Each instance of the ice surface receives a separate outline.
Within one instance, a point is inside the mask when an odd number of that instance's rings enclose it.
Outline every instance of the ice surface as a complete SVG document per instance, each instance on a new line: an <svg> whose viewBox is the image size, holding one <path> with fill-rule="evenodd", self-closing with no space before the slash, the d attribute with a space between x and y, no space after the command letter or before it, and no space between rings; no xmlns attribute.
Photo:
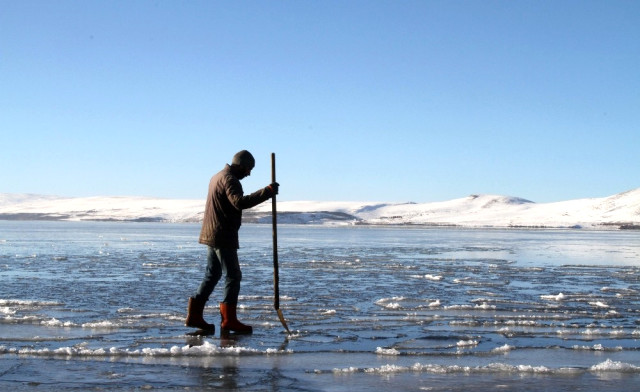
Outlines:
<svg viewBox="0 0 640 392"><path fill-rule="evenodd" d="M615 377L614 388L629 387L640 381L639 319L636 305L640 302L640 233L634 231L474 230L437 228L281 226L279 236L281 308L293 333L287 337L273 309L271 234L268 225L244 225L241 232L240 259L244 274L239 317L255 327L253 336L190 337L183 325L187 299L202 278L205 252L197 242L199 224L62 222L0 222L0 279L0 389L53 381L64 390L117 384L130 389L146 385L159 389L212 388L263 390L266 381L275 390L378 390L393 387L403 390L446 390L455 388L490 391L498 384L525 391L527 383L552 390L598 385L597 390L617 390L599 381ZM219 286L204 312L210 322L220 324L216 302L222 294Z"/></svg>

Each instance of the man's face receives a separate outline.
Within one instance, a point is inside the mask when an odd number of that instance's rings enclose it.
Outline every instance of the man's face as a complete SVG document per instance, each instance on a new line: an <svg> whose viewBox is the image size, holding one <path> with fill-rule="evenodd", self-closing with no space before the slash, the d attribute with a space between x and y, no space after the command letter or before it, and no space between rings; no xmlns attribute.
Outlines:
<svg viewBox="0 0 640 392"><path fill-rule="evenodd" d="M242 166L240 166L241 170L240 174L238 176L239 179L242 179L251 175L252 168L247 169L246 167Z"/></svg>

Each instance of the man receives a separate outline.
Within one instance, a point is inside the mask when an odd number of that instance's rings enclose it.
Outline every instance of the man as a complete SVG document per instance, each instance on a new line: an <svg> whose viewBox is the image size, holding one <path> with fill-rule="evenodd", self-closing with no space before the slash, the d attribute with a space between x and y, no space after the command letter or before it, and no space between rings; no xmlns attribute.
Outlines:
<svg viewBox="0 0 640 392"><path fill-rule="evenodd" d="M224 298L220 305L221 320L221 332L252 333L252 327L237 321L236 310L242 275L239 264L237 250L239 248L238 231L241 225L242 210L253 207L269 199L278 193L279 183L274 183L245 197L239 180L249 176L255 165L254 157L245 149L234 155L231 165L226 165L224 169L212 177L209 186L199 243L207 245L207 266L204 278L195 295L189 298L186 326L197 328L213 332L215 327L204 320L203 311L206 303L223 273L226 277L225 281Z"/></svg>

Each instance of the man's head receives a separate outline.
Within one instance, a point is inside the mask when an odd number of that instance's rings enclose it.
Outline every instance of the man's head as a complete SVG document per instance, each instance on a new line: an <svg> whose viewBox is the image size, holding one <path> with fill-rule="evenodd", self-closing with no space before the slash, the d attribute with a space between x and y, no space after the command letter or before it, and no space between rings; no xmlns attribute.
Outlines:
<svg viewBox="0 0 640 392"><path fill-rule="evenodd" d="M246 150L242 150L234 155L232 162L232 166L239 168L239 177L243 178L250 175L251 171L255 166L255 160L251 153Z"/></svg>

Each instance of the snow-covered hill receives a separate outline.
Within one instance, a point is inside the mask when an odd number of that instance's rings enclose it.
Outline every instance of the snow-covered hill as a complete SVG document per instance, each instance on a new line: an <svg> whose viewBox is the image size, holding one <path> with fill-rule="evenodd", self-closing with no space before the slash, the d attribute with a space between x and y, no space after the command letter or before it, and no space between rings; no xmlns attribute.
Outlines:
<svg viewBox="0 0 640 392"><path fill-rule="evenodd" d="M521 198L493 195L475 195L443 202L423 203L324 202L304 201L278 202L278 223L316 224L425 225L475 227L534 227L557 228L577 227L588 228L640 228L640 188L608 197L583 199L552 203L535 203ZM204 200L176 200L140 197L98 197L74 198L39 195L11 194L0 194L0 220L103 220L126 221L198 222L203 218ZM271 223L271 203L267 202L244 212L245 222Z"/></svg>

